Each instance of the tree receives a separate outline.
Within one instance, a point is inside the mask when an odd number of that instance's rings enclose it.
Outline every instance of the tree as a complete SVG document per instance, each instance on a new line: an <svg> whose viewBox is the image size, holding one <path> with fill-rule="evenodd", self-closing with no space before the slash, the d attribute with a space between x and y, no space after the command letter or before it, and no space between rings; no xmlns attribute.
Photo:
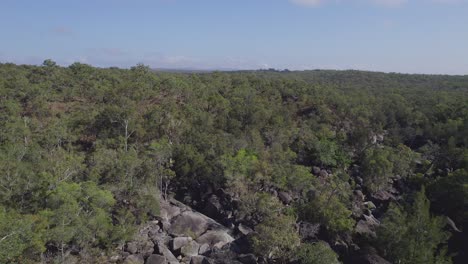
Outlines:
<svg viewBox="0 0 468 264"><path fill-rule="evenodd" d="M340 174L329 177L326 182L316 186L315 195L306 199L304 203L300 204L298 210L300 218L306 221L314 223L321 223L325 225L330 232L335 233L351 231L355 223L355 221L351 218L352 212L348 208L350 192L347 188L347 183L345 178L340 178L339 175L345 175L343 174Z"/></svg>
<svg viewBox="0 0 468 264"><path fill-rule="evenodd" d="M255 227L256 234L253 238L253 248L256 253L264 256L270 259L279 259L286 260L293 254L293 250L299 245L300 239L296 229L295 228L295 216L281 214L275 216L269 217L260 224Z"/></svg>
<svg viewBox="0 0 468 264"><path fill-rule="evenodd" d="M446 256L444 248L450 236L450 235L442 229L445 225L445 220L443 217L431 216L429 208L430 204L425 195L425 190L423 189L415 195L413 203L405 209L394 203L390 205L388 212L386 213L381 225L377 231L377 241L384 256L395 263L412 264L451 263L450 258Z"/></svg>
<svg viewBox="0 0 468 264"><path fill-rule="evenodd" d="M20 256L30 257L32 259L37 259L39 254L45 250L44 244L45 240L44 241L46 219L40 217L35 215L22 215L13 210L8 210L0 205L0 246L3 250L0 250L0 263L9 263L16 262Z"/></svg>
<svg viewBox="0 0 468 264"><path fill-rule="evenodd" d="M300 264L325 264L323 263L332 264L339 264L338 258L337 254L333 251L327 243L322 241L314 243L304 243L298 248L296 252L296 256Z"/></svg>
<svg viewBox="0 0 468 264"><path fill-rule="evenodd" d="M394 165L392 161L392 157L393 153L389 148L381 148L377 147L375 148L371 148L365 151L364 157L362 163L362 171L364 180L364 184L372 191L374 192L379 190L386 186L390 177L392 176Z"/></svg>

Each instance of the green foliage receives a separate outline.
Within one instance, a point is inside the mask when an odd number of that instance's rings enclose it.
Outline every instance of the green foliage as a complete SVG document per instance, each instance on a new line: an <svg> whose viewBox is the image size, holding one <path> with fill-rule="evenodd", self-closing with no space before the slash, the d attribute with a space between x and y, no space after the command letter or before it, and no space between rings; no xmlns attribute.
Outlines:
<svg viewBox="0 0 468 264"><path fill-rule="evenodd" d="M377 191L381 189L386 186L389 179L392 175L394 167L394 163L392 162L392 158L393 154L391 150L387 148L371 148L366 151L363 160L362 165L362 169L364 181L365 185L372 191Z"/></svg>
<svg viewBox="0 0 468 264"><path fill-rule="evenodd" d="M294 216L281 214L279 215L269 217L260 224L256 226L255 230L257 233L253 238L253 248L255 253L259 254L271 259L286 259L293 254L293 250L299 245L300 239L295 227L295 220Z"/></svg>
<svg viewBox="0 0 468 264"><path fill-rule="evenodd" d="M327 243L323 242L311 243L313 244L306 243L302 244L296 251L296 256L299 261L299 263L304 264L320 264L324 263L331 264L339 264L338 258L337 254L333 251Z"/></svg>
<svg viewBox="0 0 468 264"><path fill-rule="evenodd" d="M33 215L21 215L12 210L7 210L3 207L0 207L0 246L3 250L0 250L0 262L3 263L15 262L19 260L21 256L28 257L32 259L38 259L38 255L45 250L44 244L45 240L44 241L46 219Z"/></svg>
<svg viewBox="0 0 468 264"><path fill-rule="evenodd" d="M65 69L49 59L40 66L0 64L0 205L3 211L1 232L24 229L32 240L21 236L7 236L12 246L0 261L22 257L35 260L46 244L64 250L87 247L91 252L112 248L130 236L138 224L159 213L159 196L167 197L172 188L179 191L203 184L226 188L241 204L234 214L252 217L252 225L260 224L264 239L258 239L262 254L292 252L292 247L275 240L275 248L267 248L268 230L283 236L289 241L295 241L294 219L284 211L297 212L302 220L319 223L334 235L342 235L352 230L355 221L351 216L351 193L354 180L349 178L352 165L361 165L360 175L364 180L364 191L375 191L387 186L388 179L409 179L413 186L427 185L434 212L449 215L457 224L466 225L466 185L468 109L466 102L468 79L464 76L436 76L389 74L354 71L320 71L286 72L266 71L190 74L153 72L148 66L138 65L128 70L115 68L102 69L76 62ZM297 200L284 209L279 200L264 192L273 188L291 193ZM317 177L311 174L312 165L333 171L333 177ZM273 219L279 220L290 233L283 233ZM373 141L376 134L385 135L383 140Z"/></svg>
<svg viewBox="0 0 468 264"><path fill-rule="evenodd" d="M334 176L326 182L316 187L317 189L315 196L305 203L300 205L298 211L301 218L306 221L314 223L321 223L325 225L328 230L335 233L351 231L354 226L355 221L350 217L352 213L350 209L348 209L349 197L350 194L345 181L337 176Z"/></svg>
<svg viewBox="0 0 468 264"><path fill-rule="evenodd" d="M455 223L459 223L463 226L468 226L468 212L466 209L468 206L468 170L461 169L449 174L447 177L439 178L428 185L427 190L427 194L432 203L432 210L440 214L449 216Z"/></svg>
<svg viewBox="0 0 468 264"><path fill-rule="evenodd" d="M415 195L413 204L404 209L393 203L387 212L377 233L378 241L383 254L390 260L396 263L413 263L417 264L430 263L451 263L449 258L445 256L445 251L440 248L445 245L450 236L443 228L445 224L445 220L441 217L432 217L429 210L430 204L425 195L425 191L423 190Z"/></svg>

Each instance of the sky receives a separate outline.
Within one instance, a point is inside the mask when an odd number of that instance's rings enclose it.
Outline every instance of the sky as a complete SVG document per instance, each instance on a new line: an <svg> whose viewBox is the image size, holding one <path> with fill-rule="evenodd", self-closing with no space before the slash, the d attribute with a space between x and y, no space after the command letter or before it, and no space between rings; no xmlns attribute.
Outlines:
<svg viewBox="0 0 468 264"><path fill-rule="evenodd" d="M85 63L100 67L116 66L126 68L142 63L153 68L192 69L259 69L270 68L295 70L316 69L351 69L392 72L444 74L468 74L468 0L78 0L0 0L0 63L11 62L22 64L39 64L49 58L61 65L68 65L75 62Z"/></svg>

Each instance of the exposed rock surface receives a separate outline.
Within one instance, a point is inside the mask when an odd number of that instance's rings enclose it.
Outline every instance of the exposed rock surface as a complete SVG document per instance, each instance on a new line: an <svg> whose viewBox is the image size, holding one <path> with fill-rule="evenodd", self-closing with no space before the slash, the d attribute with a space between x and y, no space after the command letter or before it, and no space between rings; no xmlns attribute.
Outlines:
<svg viewBox="0 0 468 264"><path fill-rule="evenodd" d="M160 255L152 254L154 255L150 255L146 261L145 264L166 264L167 262L166 258L164 256Z"/></svg>
<svg viewBox="0 0 468 264"><path fill-rule="evenodd" d="M293 199L290 194L286 192L280 191L279 193L278 191L278 196L281 201L285 204L290 204L293 200Z"/></svg>
<svg viewBox="0 0 468 264"><path fill-rule="evenodd" d="M205 215L197 212L175 200L168 202L162 202L160 215L157 219L149 222L142 225L132 241L126 243L120 255L113 257L113 263L119 262L120 258L126 264L141 264L145 263L152 264L201 263L205 264L216 263L237 263L237 254L228 248L220 250L235 240L232 235L233 231ZM244 236L253 231L246 226L238 225L239 236ZM227 262L219 262L218 259L225 259ZM221 192L220 195L227 195ZM232 224L232 228L236 227Z"/></svg>
<svg viewBox="0 0 468 264"><path fill-rule="evenodd" d="M126 264L144 264L144 259L142 255L128 255L130 256L126 257L123 263Z"/></svg>
<svg viewBox="0 0 468 264"><path fill-rule="evenodd" d="M200 245L196 242L194 241L190 241L189 243L181 248L181 254L188 257L197 256L199 252Z"/></svg>
<svg viewBox="0 0 468 264"><path fill-rule="evenodd" d="M209 231L204 234L197 239L196 241L201 244L207 244L211 246L211 247L215 247L220 248L229 243L235 240L234 239L233 237L232 237L226 232L222 230L212 230L214 231Z"/></svg>

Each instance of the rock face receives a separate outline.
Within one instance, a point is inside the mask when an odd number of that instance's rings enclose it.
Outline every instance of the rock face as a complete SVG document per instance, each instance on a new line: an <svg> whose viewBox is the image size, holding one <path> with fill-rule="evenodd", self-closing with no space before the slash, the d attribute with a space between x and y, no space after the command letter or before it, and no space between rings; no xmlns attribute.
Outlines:
<svg viewBox="0 0 468 264"><path fill-rule="evenodd" d="M197 242L193 241L191 241L186 245L181 248L181 254L188 257L197 256L199 251L200 246Z"/></svg>
<svg viewBox="0 0 468 264"><path fill-rule="evenodd" d="M200 214L191 212L185 212L180 215L176 217L174 221L171 223L171 227L169 228L168 233L175 236L184 236L188 235L196 237L200 236L203 233L208 229L209 223Z"/></svg>
<svg viewBox="0 0 468 264"><path fill-rule="evenodd" d="M143 256L139 255L128 255L130 256L126 257L123 263L126 264L144 264L144 260Z"/></svg>
<svg viewBox="0 0 468 264"><path fill-rule="evenodd" d="M356 226L355 228L355 232L362 235L366 235L375 238L376 236L376 232L375 234L376 229L380 224L380 222L373 216L364 215L364 219L359 221Z"/></svg>
<svg viewBox="0 0 468 264"><path fill-rule="evenodd" d="M153 264L200 263L207 264L214 263L219 260L223 261L219 263L237 263L237 254L231 251L229 247L223 248L235 240L232 236L233 230L225 227L214 220L183 205L176 201L162 202L161 207L161 213L157 220L150 221L143 225L132 241L127 242L123 248L123 252L113 260L114 263L120 259L126 264L141 264L146 263ZM238 225L238 235L243 236L253 231L246 226ZM220 191L220 195L228 196ZM236 227L232 223L232 229ZM220 251L222 247L224 251Z"/></svg>
<svg viewBox="0 0 468 264"><path fill-rule="evenodd" d="M190 237L175 237L171 242L171 248L173 251L177 250L190 243L193 239Z"/></svg>
<svg viewBox="0 0 468 264"><path fill-rule="evenodd" d="M214 231L209 231L204 234L197 239L196 241L201 244L207 244L213 247L217 248L221 248L225 245L235 240L234 239L233 237L232 237L226 232L222 230L212 230Z"/></svg>
<svg viewBox="0 0 468 264"><path fill-rule="evenodd" d="M247 235L253 232L254 231L250 228L246 226L241 223L240 223L237 228L238 232L244 235Z"/></svg>
<svg viewBox="0 0 468 264"><path fill-rule="evenodd" d="M158 253L165 257L166 260L170 263L179 263L179 261L177 259L173 254L165 245L161 243L156 246L157 248Z"/></svg>
<svg viewBox="0 0 468 264"><path fill-rule="evenodd" d="M166 258L164 256L160 255L152 254L154 255L149 256L145 263L146 264L166 264L167 262Z"/></svg>

